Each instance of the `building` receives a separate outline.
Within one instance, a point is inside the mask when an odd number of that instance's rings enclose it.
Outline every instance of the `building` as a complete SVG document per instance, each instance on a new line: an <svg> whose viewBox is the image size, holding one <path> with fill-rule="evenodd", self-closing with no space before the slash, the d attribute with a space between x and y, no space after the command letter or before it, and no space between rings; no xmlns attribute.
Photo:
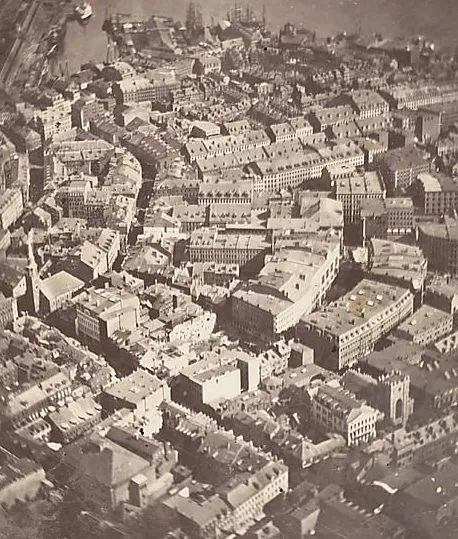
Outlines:
<svg viewBox="0 0 458 539"><path fill-rule="evenodd" d="M258 447L265 448L281 459L292 469L301 470L328 457L332 453L340 450L346 445L346 441L341 435L332 435L328 438L317 443L313 442L293 428L283 426L265 410L256 409L250 412L242 411L231 412L224 416L224 424L233 429L236 434L242 436L246 440L250 440Z"/></svg>
<svg viewBox="0 0 458 539"><path fill-rule="evenodd" d="M231 481L219 488L217 493L210 496L206 495L205 502L197 492L191 491L189 496L184 496L179 493L165 500L161 509L168 508L173 514L178 516L182 528L193 537L219 537L223 532L233 532L246 537L250 522L261 520L266 505L282 493L288 491L288 468L281 463L273 462L267 464L244 480L236 475Z"/></svg>
<svg viewBox="0 0 458 539"><path fill-rule="evenodd" d="M361 364L364 371L376 377L388 374L394 371L409 377L410 381L410 393L414 401L415 410L430 417L432 410L447 409L457 403L458 397L458 379L456 367L456 361L458 353L456 349L446 353L441 353L432 347L427 349L422 346L409 341L397 339L393 344L382 350L374 352L362 360Z"/></svg>
<svg viewBox="0 0 458 539"><path fill-rule="evenodd" d="M136 71L134 67L128 63L123 61L116 61L110 64L104 65L101 73L104 80L109 81L118 81L126 79L131 79L136 77Z"/></svg>
<svg viewBox="0 0 458 539"><path fill-rule="evenodd" d="M423 463L429 459L437 461L450 453L454 448L458 439L458 426L453 412L446 415L441 415L439 418L429 421L413 430L406 431L406 428L399 428L394 433L389 435L386 440L392 463L399 468L403 468L412 464Z"/></svg>
<svg viewBox="0 0 458 539"><path fill-rule="evenodd" d="M190 240L189 249L190 260L192 263L199 262L213 262L227 264L238 264L242 267L253 266L262 266L265 254L269 253L270 247L270 243L265 240L262 236L252 235L223 234L216 229L201 229L192 232Z"/></svg>
<svg viewBox="0 0 458 539"><path fill-rule="evenodd" d="M166 323L166 327L169 341L174 343L185 342L192 344L196 344L202 342L207 341L215 328L216 320L216 314L209 311L205 311L199 305L194 305L194 312L189 312L191 309L178 310L172 314L170 320L162 319Z"/></svg>
<svg viewBox="0 0 458 539"><path fill-rule="evenodd" d="M65 271L61 271L51 276L40 281L40 296L41 294L40 305L45 313L51 313L64 307L74 295L84 287L84 282Z"/></svg>
<svg viewBox="0 0 458 539"><path fill-rule="evenodd" d="M239 279L240 269L237 264L220 264L212 262L206 262L202 263L195 263L193 266L193 279L203 284L221 286L225 286L234 281Z"/></svg>
<svg viewBox="0 0 458 539"><path fill-rule="evenodd" d="M381 95L387 100L393 108L400 109L406 108L415 110L437 104L448 103L457 99L457 95L456 88L453 84L440 86L436 85L402 85L396 86L387 91L380 91ZM412 51L404 51L410 54Z"/></svg>
<svg viewBox="0 0 458 539"><path fill-rule="evenodd" d="M304 148L298 147L289 150L285 147L282 151L272 152L267 158L253 160L247 167L247 171L254 176L254 192L260 192L264 191L271 192L277 192L283 189L294 188L312 179L321 178L324 168L344 166L351 167L363 166L365 158L364 153L352 140L342 139L337 142L327 143L319 143ZM299 144L298 140L281 144Z"/></svg>
<svg viewBox="0 0 458 539"><path fill-rule="evenodd" d="M8 229L13 224L14 224L21 215L24 209L22 192L18 189L8 189L0 191L0 227L4 230Z"/></svg>
<svg viewBox="0 0 458 539"><path fill-rule="evenodd" d="M215 204L250 205L253 201L253 185L251 180L242 180L232 182L222 181L203 183L199 184L198 200L198 204L202 204L206 205L211 204Z"/></svg>
<svg viewBox="0 0 458 539"><path fill-rule="evenodd" d="M45 379L34 383L29 387L8 394L4 400L2 414L7 423L15 428L26 425L28 423L43 416L52 406L71 395L72 383L68 377L62 372L58 372Z"/></svg>
<svg viewBox="0 0 458 539"><path fill-rule="evenodd" d="M458 100L455 101L437 104L428 106L420 110L420 113L424 111L436 117L438 122L440 131L443 132L447 130L455 124L458 120Z"/></svg>
<svg viewBox="0 0 458 539"><path fill-rule="evenodd" d="M248 152L260 148L261 152L251 153L247 153L239 155L239 159L243 159L245 163L249 162L254 155L260 155L265 157L265 153L261 149L270 145L271 141L266 133L263 129L255 130L243 131L236 134L215 136L209 139L202 139L191 141L185 144L184 150L184 154L188 161L192 163L198 160L206 160L218 157L236 155L242 152ZM221 168L231 168L224 165L221 160Z"/></svg>
<svg viewBox="0 0 458 539"><path fill-rule="evenodd" d="M59 183L67 179L69 174L78 174L84 172L90 175L99 173L101 164L106 163L109 158L113 153L113 146L104 140L84 140L80 141L69 141L51 144L46 150L44 155L45 161L45 173L47 181L52 181ZM77 187L79 183L75 183L74 186Z"/></svg>
<svg viewBox="0 0 458 539"><path fill-rule="evenodd" d="M455 157L458 153L458 133L452 131L448 133L440 136L436 143L436 152L439 157Z"/></svg>
<svg viewBox="0 0 458 539"><path fill-rule="evenodd" d="M428 261L430 269L439 271L443 273L447 273L453 276L458 274L458 221L446 217L443 223L426 223L418 225L418 243L422 249Z"/></svg>
<svg viewBox="0 0 458 539"><path fill-rule="evenodd" d="M40 148L42 143L40 135L33 129L26 125L15 124L4 128L5 132L16 148L18 152L22 153L31 152Z"/></svg>
<svg viewBox="0 0 458 539"><path fill-rule="evenodd" d="M391 198L388 198L384 200L388 221L388 234L399 235L411 233L413 231L415 222L414 217L414 206L412 201L410 198L402 197L395 197Z"/></svg>
<svg viewBox="0 0 458 539"><path fill-rule="evenodd" d="M421 151L412 146L405 147L389 151L380 158L379 163L379 168L381 172L387 188L390 193L399 192L405 192L421 173L428 173L430 169L430 165L423 155Z"/></svg>
<svg viewBox="0 0 458 539"><path fill-rule="evenodd" d="M140 317L140 302L137 296L116 288L109 288L101 289L91 288L76 298L76 332L79 337L95 344L101 345L111 338L116 331L132 331L139 325Z"/></svg>
<svg viewBox="0 0 458 539"><path fill-rule="evenodd" d="M425 295L425 302L432 306L454 315L454 319L455 321L454 326L458 327L458 280L454 279L439 278L438 277L429 285Z"/></svg>
<svg viewBox="0 0 458 539"><path fill-rule="evenodd" d="M95 240L86 240L81 249L80 259L83 264L89 268L93 279L111 270L120 252L120 236L119 232L109 228L105 228L100 231Z"/></svg>
<svg viewBox="0 0 458 539"><path fill-rule="evenodd" d="M329 127L338 127L354 121L357 115L351 105L347 104L348 105L337 105L333 107L322 107L313 112L310 117L310 122L315 130L323 132Z"/></svg>
<svg viewBox="0 0 458 539"><path fill-rule="evenodd" d="M296 117L289 120L290 121L276 124L271 124L266 131L273 142L287 142L299 138L299 139L313 135L313 127L308 120L303 117Z"/></svg>
<svg viewBox="0 0 458 539"><path fill-rule="evenodd" d="M54 139L64 138L71 133L72 125L72 114L71 103L60 94L54 91L50 91L44 97L41 104L41 108L37 109L34 121L34 126L41 136L43 141Z"/></svg>
<svg viewBox="0 0 458 539"><path fill-rule="evenodd" d="M360 208L361 238L363 243L372 238L377 238L384 239L388 237L388 217L385 204L385 200L381 199L366 199L361 201Z"/></svg>
<svg viewBox="0 0 458 539"><path fill-rule="evenodd" d="M229 519L230 524L228 528L237 531L241 531L243 536L249 528L248 522L262 518L265 506L280 495L287 492L289 487L289 471L287 466L280 462L274 461L269 462L246 478L243 474L235 477L219 489L221 496L232 510Z"/></svg>
<svg viewBox="0 0 458 539"><path fill-rule="evenodd" d="M359 119L373 118L387 114L389 111L389 104L380 94L372 90L353 90L348 96L351 103L357 114Z"/></svg>
<svg viewBox="0 0 458 539"><path fill-rule="evenodd" d="M293 500L293 505L275 521L280 529L279 535L252 535L260 539L275 539L279 537L291 539L301 539L312 536L329 539L335 539L347 537L354 539L365 539L369 537L373 539L405 539L405 528L396 521L379 512L366 511L360 506L345 498L343 489L333 482L322 489L312 490L311 485L304 482L303 494L300 503Z"/></svg>
<svg viewBox="0 0 458 539"><path fill-rule="evenodd" d="M101 398L101 403L104 411L110 414L117 410L125 408L136 412L138 417L156 408L165 400L170 400L170 389L166 382L158 379L157 377L142 369L138 369L128 376L108 387L104 388Z"/></svg>
<svg viewBox="0 0 458 539"><path fill-rule="evenodd" d="M311 314L301 319L297 328L297 336L300 341L315 350L315 362L339 370L353 364L371 352L378 341L412 313L413 309L413 294L407 289L363 279L353 290L320 311Z"/></svg>
<svg viewBox="0 0 458 539"><path fill-rule="evenodd" d="M156 91L152 83L148 79L141 77L132 77L116 82L113 86L113 94L118 104L122 104L126 105L143 102L152 102L156 97Z"/></svg>
<svg viewBox="0 0 458 539"><path fill-rule="evenodd" d="M399 325L396 330L396 335L401 338L420 345L424 346L435 342L452 331L453 327L453 315L444 311L435 308L428 305L423 305L411 316Z"/></svg>
<svg viewBox="0 0 458 539"><path fill-rule="evenodd" d="M422 300L427 274L427 261L421 249L415 246L385 240L375 239L368 241L368 274L371 279L406 288L411 290L413 294L419 293L420 304Z"/></svg>
<svg viewBox="0 0 458 539"><path fill-rule="evenodd" d="M0 292L0 330L4 330L12 327L13 324L18 317L18 312L17 299L13 297L5 297L3 293Z"/></svg>
<svg viewBox="0 0 458 539"><path fill-rule="evenodd" d="M234 398L240 395L242 390L241 385L241 372L237 366L230 364L226 364L202 370L195 370L192 366L187 369L181 374L179 382L181 386L183 395L185 395L185 404L194 408L199 408L201 406Z"/></svg>
<svg viewBox="0 0 458 539"><path fill-rule="evenodd" d="M96 98L95 94L89 94L81 97L71 105L71 116L73 125L79 127L85 131L89 131L91 122L101 120L107 112L102 102Z"/></svg>
<svg viewBox="0 0 458 539"><path fill-rule="evenodd" d="M458 467L455 462L449 461L424 474L409 481L405 487L397 490L390 499L387 510L392 517L403 524L416 535L430 537L438 536L443 537L454 533L455 529L453 520L458 508L458 496L455 477L458 472Z"/></svg>
<svg viewBox="0 0 458 539"><path fill-rule="evenodd" d="M266 262L257 279L248 283L246 287L238 289L231 297L231 310L233 322L244 331L268 339L283 333L297 324L301 318L321 305L338 273L340 257L340 238L330 237L327 241L316 239L297 239L297 247L287 247L276 250L275 254L266 258Z"/></svg>
<svg viewBox="0 0 458 539"><path fill-rule="evenodd" d="M423 173L418 176L416 181L413 186L414 192L414 200L416 204L425 214L431 215L448 215L453 216L458 210L458 182L452 178L441 174L435 174Z"/></svg>
<svg viewBox="0 0 458 539"><path fill-rule="evenodd" d="M181 527L187 531L192 537L204 538L205 537L217 537L221 532L221 528L226 526L222 519L230 512L229 506L223 501L219 495L215 495L203 498L198 496L183 496L179 493L169 497L162 501L161 508L162 512L166 513L170 513L172 519L179 522Z"/></svg>
<svg viewBox="0 0 458 539"><path fill-rule="evenodd" d="M102 407L90 396L86 396L67 403L62 406L57 406L55 411L50 412L47 419L51 426L51 438L54 442L61 443L69 443L78 438L88 431L101 420L101 413Z"/></svg>
<svg viewBox="0 0 458 539"><path fill-rule="evenodd" d="M336 384L322 384L317 387L308 390L310 401L308 407L310 419L329 432L334 432L342 435L346 440L348 446L354 446L363 442L367 442L376 437L376 423L380 418L380 414L377 410L358 400L353 394Z"/></svg>
<svg viewBox="0 0 458 539"><path fill-rule="evenodd" d="M417 115L415 128L415 132L418 139L420 141L424 144L430 144L436 142L440 135L441 131L441 116L435 112L430 110L421 110Z"/></svg>
<svg viewBox="0 0 458 539"><path fill-rule="evenodd" d="M0 504L7 510L12 509L16 503L25 503L36 498L39 494L46 479L46 474L42 467L27 458L18 458L9 452L2 448L0 451L0 475L1 479L0 488Z"/></svg>
<svg viewBox="0 0 458 539"><path fill-rule="evenodd" d="M338 236L342 236L344 224L343 207L342 202L327 197L317 196L315 192L311 191L305 191L300 194L299 211L302 218L306 220L307 224L307 229L311 231L314 230L320 232L335 232Z"/></svg>
<svg viewBox="0 0 458 539"><path fill-rule="evenodd" d="M104 511L116 511L124 504L139 508L146 507L148 500L164 494L173 482L170 471L176 463L177 455L171 448L139 434L137 429L115 425L103 434L95 433L66 447L63 463L71 472L70 479L73 487L80 496Z"/></svg>
<svg viewBox="0 0 458 539"><path fill-rule="evenodd" d="M341 201L343 208L344 223L354 223L359 222L361 215L361 203L365 200L383 200L386 196L386 189L381 177L377 172L366 172L363 174L354 174L344 178L336 179L334 185L334 195L337 201Z"/></svg>
<svg viewBox="0 0 458 539"><path fill-rule="evenodd" d="M361 201L361 211L360 213L363 239L368 239L373 237L380 238L384 238L394 235L404 235L413 233L415 225L415 210L413 202L411 198L403 197L391 197L383 200L377 199L367 199Z"/></svg>
<svg viewBox="0 0 458 539"><path fill-rule="evenodd" d="M194 66L193 71L199 75L207 75L211 73L221 73L221 60L219 56L207 54L202 54L196 58Z"/></svg>

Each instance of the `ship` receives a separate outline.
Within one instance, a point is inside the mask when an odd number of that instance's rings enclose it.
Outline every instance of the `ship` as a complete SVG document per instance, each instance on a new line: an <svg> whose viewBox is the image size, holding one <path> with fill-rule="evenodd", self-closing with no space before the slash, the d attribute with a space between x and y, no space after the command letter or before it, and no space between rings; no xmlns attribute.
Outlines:
<svg viewBox="0 0 458 539"><path fill-rule="evenodd" d="M93 12L91 4L88 2L83 2L75 7L75 13L78 18L82 21L86 21L87 20L92 16Z"/></svg>

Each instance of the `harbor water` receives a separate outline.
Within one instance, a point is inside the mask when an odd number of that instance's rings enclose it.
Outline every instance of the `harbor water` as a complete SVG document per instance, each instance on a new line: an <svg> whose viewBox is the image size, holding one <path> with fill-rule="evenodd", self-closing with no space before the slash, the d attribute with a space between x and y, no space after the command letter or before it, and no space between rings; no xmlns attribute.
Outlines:
<svg viewBox="0 0 458 539"><path fill-rule="evenodd" d="M301 24L323 36L331 35L341 31L353 32L358 31L368 35L378 32L387 37L396 37L422 35L442 46L448 46L454 50L458 45L458 35L456 28L458 17L458 0L254 0L238 0L238 5L244 7L248 4L253 11L261 16L264 5L268 26L276 31L286 22ZM107 39L101 28L106 17L118 13L129 14L134 19L144 20L154 14L171 16L184 22L188 0L92 0L93 15L86 23L82 24L75 20L68 23L64 44L60 54L60 62L67 65L70 72L78 70L81 64L90 61L100 62L105 60ZM206 22L225 18L228 9L234 6L234 0L199 0Z"/></svg>

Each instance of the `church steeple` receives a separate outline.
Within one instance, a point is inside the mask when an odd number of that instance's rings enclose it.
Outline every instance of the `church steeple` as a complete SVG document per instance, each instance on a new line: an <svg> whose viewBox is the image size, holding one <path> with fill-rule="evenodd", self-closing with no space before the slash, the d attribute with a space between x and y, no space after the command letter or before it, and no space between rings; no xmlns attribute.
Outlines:
<svg viewBox="0 0 458 539"><path fill-rule="evenodd" d="M40 280L38 271L38 267L33 250L33 244L34 230L32 227L27 236L28 261L27 270L27 286L28 306L29 312L36 314L39 312L40 304Z"/></svg>

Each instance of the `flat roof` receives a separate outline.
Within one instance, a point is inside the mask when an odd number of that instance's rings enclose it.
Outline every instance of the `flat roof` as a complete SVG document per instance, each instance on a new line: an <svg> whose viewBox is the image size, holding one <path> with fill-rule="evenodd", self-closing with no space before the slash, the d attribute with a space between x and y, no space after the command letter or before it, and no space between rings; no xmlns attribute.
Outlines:
<svg viewBox="0 0 458 539"><path fill-rule="evenodd" d="M425 304L420 307L416 312L398 326L397 330L412 336L410 337L415 337L425 331L433 329L436 326L442 323L448 319L452 320L452 315L449 313Z"/></svg>
<svg viewBox="0 0 458 539"><path fill-rule="evenodd" d="M109 387L104 389L104 393L115 398L128 401L133 403L137 403L144 399L151 394L155 392L166 384L160 380L155 376L144 370L138 369L128 376Z"/></svg>
<svg viewBox="0 0 458 539"><path fill-rule="evenodd" d="M366 172L363 174L359 174L335 180L336 192L336 196L350 195L371 194L383 195L386 190L382 179L379 173L375 171L370 172Z"/></svg>
<svg viewBox="0 0 458 539"><path fill-rule="evenodd" d="M382 312L387 309L394 303L400 300L402 296L412 295L409 291L404 288L364 279L349 292L320 311L315 312L307 316L302 318L302 322L318 328L324 329L328 332L335 335L341 335L349 331L358 329L358 327L368 323Z"/></svg>

